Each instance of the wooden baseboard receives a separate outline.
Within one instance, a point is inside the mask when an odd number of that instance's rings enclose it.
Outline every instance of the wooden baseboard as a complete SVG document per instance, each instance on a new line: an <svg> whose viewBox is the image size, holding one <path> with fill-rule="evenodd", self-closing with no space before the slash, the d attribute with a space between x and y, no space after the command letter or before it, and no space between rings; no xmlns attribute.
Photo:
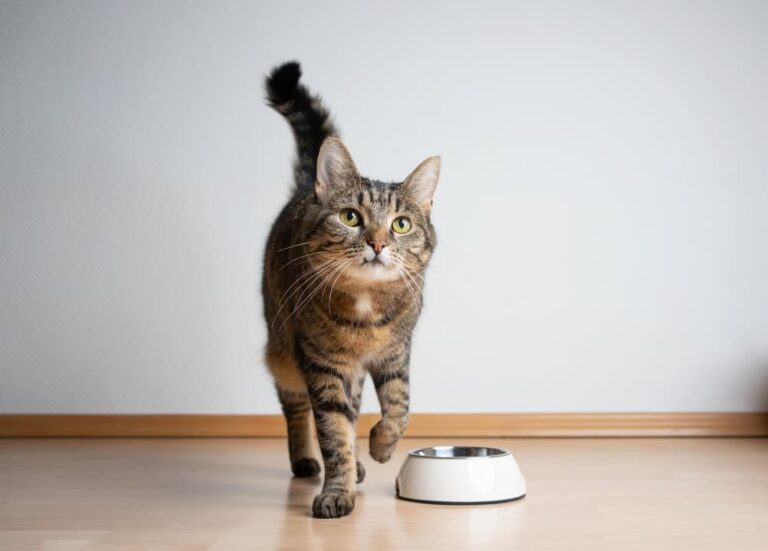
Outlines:
<svg viewBox="0 0 768 551"><path fill-rule="evenodd" d="M455 414L412 414L406 437L591 437L768 436L768 412L750 413L716 412L712 413L553 413ZM132 415L0 414L0 437L280 437L286 434L283 417L279 415L230 415L170 414ZM366 436L371 427L378 419L377 415L363 414L358 429L359 436Z"/></svg>

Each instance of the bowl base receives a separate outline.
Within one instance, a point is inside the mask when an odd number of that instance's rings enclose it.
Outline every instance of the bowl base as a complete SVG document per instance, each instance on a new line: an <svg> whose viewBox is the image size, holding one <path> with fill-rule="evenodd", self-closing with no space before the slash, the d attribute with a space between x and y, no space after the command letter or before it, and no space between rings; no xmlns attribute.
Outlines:
<svg viewBox="0 0 768 551"><path fill-rule="evenodd" d="M520 500L524 498L526 494L519 496L499 500L489 501L470 501L466 502L450 501L434 501L417 499L404 497L397 493L396 492L396 497L404 501L419 503L441 505L486 505L506 503Z"/></svg>

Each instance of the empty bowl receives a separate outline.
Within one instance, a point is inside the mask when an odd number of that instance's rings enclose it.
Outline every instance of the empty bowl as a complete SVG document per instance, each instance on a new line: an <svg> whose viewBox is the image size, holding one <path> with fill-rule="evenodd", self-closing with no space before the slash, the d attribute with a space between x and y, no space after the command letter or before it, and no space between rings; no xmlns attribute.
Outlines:
<svg viewBox="0 0 768 551"><path fill-rule="evenodd" d="M421 502L447 504L470 504L495 503L515 500L524 497L526 490L525 481L514 457L508 450L498 448L465 446L438 446L418 449L409 452L396 480L396 494L401 499Z"/></svg>

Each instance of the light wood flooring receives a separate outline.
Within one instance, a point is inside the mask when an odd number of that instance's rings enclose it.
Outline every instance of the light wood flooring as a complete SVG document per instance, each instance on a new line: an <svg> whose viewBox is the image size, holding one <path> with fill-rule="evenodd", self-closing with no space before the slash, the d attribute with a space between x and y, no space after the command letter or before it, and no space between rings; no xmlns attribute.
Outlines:
<svg viewBox="0 0 768 551"><path fill-rule="evenodd" d="M321 481L291 479L283 439L110 439L0 440L0 550L138 549L145 550L203 549L232 551L242 549L345 550L431 549L614 550L768 550L768 439L406 439L390 463L381 466L362 453L367 472L352 516L336 520L315 520L309 516L309 505ZM423 505L394 498L394 478L407 449L443 443L471 443L511 448L528 481L528 496L520 501L498 505L466 506Z"/></svg>

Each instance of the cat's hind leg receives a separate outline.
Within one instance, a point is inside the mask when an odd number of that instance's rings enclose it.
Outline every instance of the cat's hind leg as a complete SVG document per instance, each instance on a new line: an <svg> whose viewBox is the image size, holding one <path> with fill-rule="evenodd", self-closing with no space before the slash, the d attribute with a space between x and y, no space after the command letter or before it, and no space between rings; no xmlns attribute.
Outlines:
<svg viewBox="0 0 768 551"><path fill-rule="evenodd" d="M278 388L278 394L286 421L288 432L289 455L293 474L297 477L311 477L318 476L320 472L320 464L314 456L313 443L314 439L312 421L312 412L309 397L306 392L282 389Z"/></svg>
<svg viewBox="0 0 768 551"><path fill-rule="evenodd" d="M313 423L311 405L304 379L294 358L290 355L281 352L274 341L270 341L267 349L266 364L273 376L278 395L286 421L288 435L289 455L293 474L297 477L312 477L320 474L320 464L315 453Z"/></svg>

